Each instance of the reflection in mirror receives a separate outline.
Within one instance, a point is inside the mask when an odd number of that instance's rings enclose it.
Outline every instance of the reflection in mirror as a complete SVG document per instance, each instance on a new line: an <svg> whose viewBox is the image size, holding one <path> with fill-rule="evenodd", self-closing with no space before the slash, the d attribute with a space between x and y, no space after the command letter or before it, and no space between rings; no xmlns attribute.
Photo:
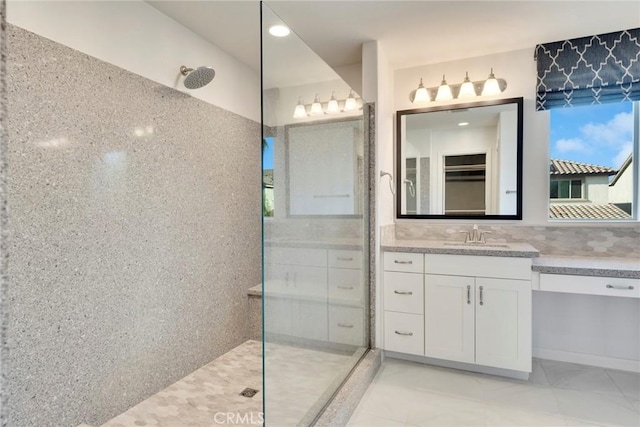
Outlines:
<svg viewBox="0 0 640 427"><path fill-rule="evenodd" d="M287 126L285 139L287 160L285 170L287 174L289 211L289 215L362 215L362 202L364 171L364 148L362 132L363 119L351 119Z"/></svg>
<svg viewBox="0 0 640 427"><path fill-rule="evenodd" d="M397 184L397 214L399 218L448 218L521 219L522 205L521 183L522 171L522 97L495 101L472 103L457 106L401 111L397 112L397 169L401 174Z"/></svg>

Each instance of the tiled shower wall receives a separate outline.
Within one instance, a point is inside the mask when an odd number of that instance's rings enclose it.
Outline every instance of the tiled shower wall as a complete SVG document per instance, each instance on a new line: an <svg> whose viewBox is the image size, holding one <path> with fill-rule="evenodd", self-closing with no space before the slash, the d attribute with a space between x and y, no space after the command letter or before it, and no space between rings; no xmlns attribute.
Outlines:
<svg viewBox="0 0 640 427"><path fill-rule="evenodd" d="M487 242L499 243L504 242L524 242L529 243L539 250L541 255L575 256L619 257L640 259L640 226L604 226L600 227L558 226L535 227L529 226L485 225L480 223L479 227L483 230L492 231L487 237ZM438 240L461 240L460 231L469 231L472 226L468 224L448 224L444 225L398 223L384 230L385 235L399 239Z"/></svg>
<svg viewBox="0 0 640 427"><path fill-rule="evenodd" d="M10 244L9 280L10 334L10 424L17 426L74 426L84 422L97 426L248 339L246 290L261 280L260 124L231 113L18 28L9 25L8 92Z"/></svg>

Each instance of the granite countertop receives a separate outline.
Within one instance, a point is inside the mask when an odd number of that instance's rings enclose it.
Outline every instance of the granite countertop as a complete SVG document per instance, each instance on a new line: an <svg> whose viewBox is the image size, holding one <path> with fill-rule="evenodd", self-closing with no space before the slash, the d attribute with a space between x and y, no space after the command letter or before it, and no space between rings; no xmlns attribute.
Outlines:
<svg viewBox="0 0 640 427"><path fill-rule="evenodd" d="M268 239L264 241L265 246L270 247L308 248L327 249L354 250L362 250L364 245L363 243L363 239L353 238L323 238L314 240L294 239L286 239Z"/></svg>
<svg viewBox="0 0 640 427"><path fill-rule="evenodd" d="M482 245L465 244L464 242L456 241L440 241L420 240L398 239L386 239L382 246L383 251L396 252L406 252L434 254L468 255L506 257L533 258L539 256L539 251L529 244L525 243L489 243Z"/></svg>
<svg viewBox="0 0 640 427"><path fill-rule="evenodd" d="M566 257L545 255L533 260L532 270L541 273L607 277L624 278L640 278L640 260L628 258L580 257Z"/></svg>

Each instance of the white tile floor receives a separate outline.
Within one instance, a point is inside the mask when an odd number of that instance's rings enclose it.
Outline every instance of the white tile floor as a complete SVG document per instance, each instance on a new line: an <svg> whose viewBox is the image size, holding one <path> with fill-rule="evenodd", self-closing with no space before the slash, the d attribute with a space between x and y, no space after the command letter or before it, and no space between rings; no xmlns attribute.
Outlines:
<svg viewBox="0 0 640 427"><path fill-rule="evenodd" d="M528 381L524 381L454 370L387 358L347 425L351 427L494 426L516 427L520 426L543 427L570 426L619 426L640 427L640 374L545 360L534 359L532 375Z"/></svg>

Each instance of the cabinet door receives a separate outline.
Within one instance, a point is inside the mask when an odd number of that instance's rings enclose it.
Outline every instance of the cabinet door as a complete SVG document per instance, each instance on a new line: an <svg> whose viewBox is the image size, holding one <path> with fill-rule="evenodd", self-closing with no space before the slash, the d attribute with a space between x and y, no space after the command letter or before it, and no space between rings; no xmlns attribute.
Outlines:
<svg viewBox="0 0 640 427"><path fill-rule="evenodd" d="M425 356L430 357L469 363L474 363L474 314L475 294L474 277L436 275L426 274L425 279Z"/></svg>
<svg viewBox="0 0 640 427"><path fill-rule="evenodd" d="M328 292L327 287L327 268L323 267L289 266L290 274L289 279L292 284L294 297L304 301L308 300L316 302L322 302L326 304Z"/></svg>
<svg viewBox="0 0 640 427"><path fill-rule="evenodd" d="M476 363L480 365L531 372L531 281L503 279L476 278Z"/></svg>

